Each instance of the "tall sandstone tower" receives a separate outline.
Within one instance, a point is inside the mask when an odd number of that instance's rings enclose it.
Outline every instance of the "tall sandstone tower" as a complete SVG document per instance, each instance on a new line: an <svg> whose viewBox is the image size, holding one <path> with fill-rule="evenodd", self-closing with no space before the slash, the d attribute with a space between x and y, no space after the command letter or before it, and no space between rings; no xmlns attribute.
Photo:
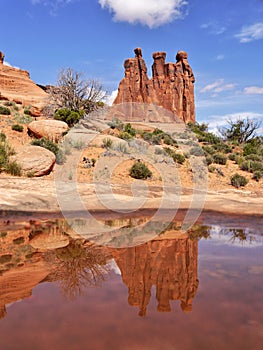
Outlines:
<svg viewBox="0 0 263 350"><path fill-rule="evenodd" d="M188 54L183 51L179 51L176 56L176 63L166 63L166 52L153 52L152 79L148 79L146 64L142 57L142 52L140 48L135 48L135 58L130 58L124 61L125 75L119 85L118 94L113 104L118 104L128 102L134 102L152 104L160 106L172 112L186 123L191 122L195 122L194 85L195 80L193 72L187 60Z"/></svg>

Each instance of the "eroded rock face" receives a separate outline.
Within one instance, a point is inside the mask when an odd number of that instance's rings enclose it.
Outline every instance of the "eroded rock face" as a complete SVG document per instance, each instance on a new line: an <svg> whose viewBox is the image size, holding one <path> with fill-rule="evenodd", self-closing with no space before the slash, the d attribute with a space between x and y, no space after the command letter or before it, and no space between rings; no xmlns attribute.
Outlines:
<svg viewBox="0 0 263 350"><path fill-rule="evenodd" d="M37 177L49 174L53 168L56 160L54 153L42 147L30 145L27 145L17 150L15 155L11 157L11 160L14 160L22 166L22 171L27 175L29 174Z"/></svg>
<svg viewBox="0 0 263 350"><path fill-rule="evenodd" d="M64 133L68 131L68 126L65 122L57 120L38 120L32 122L28 124L28 128L29 132L35 136L36 138L40 138L44 137L52 141L56 142L60 139L61 139Z"/></svg>
<svg viewBox="0 0 263 350"><path fill-rule="evenodd" d="M179 51L176 56L176 63L166 63L166 52L157 52L153 53L154 62L152 66L152 79L148 79L146 64L142 57L142 53L140 48L135 48L135 58L127 59L124 64L125 72L125 76L120 83L117 96L113 104L118 104L128 102L141 102L161 106L173 113L185 122L195 122L194 87L195 79L191 68L187 60L187 53L183 51ZM170 122L174 122L173 117Z"/></svg>
<svg viewBox="0 0 263 350"><path fill-rule="evenodd" d="M24 105L24 106L29 105L35 107L35 109L41 110L46 103L47 97L48 96L46 92L38 86L30 79L30 75L27 71L4 65L4 54L0 51L0 94L1 98L17 102Z"/></svg>
<svg viewBox="0 0 263 350"><path fill-rule="evenodd" d="M177 300L181 300L181 307L184 312L188 312L192 310L192 302L196 294L198 286L197 267L198 245L198 240L194 241L187 238L167 240L155 240L136 247L124 249L113 250L112 254L117 264L121 271L123 282L127 285L129 292L128 300L130 305L139 307L139 316L145 316L151 296L151 290L154 285L156 286L156 298L158 302L157 310L161 312L171 312L170 301Z"/></svg>
<svg viewBox="0 0 263 350"><path fill-rule="evenodd" d="M0 64L3 64L5 55L4 54L4 53L0 51Z"/></svg>

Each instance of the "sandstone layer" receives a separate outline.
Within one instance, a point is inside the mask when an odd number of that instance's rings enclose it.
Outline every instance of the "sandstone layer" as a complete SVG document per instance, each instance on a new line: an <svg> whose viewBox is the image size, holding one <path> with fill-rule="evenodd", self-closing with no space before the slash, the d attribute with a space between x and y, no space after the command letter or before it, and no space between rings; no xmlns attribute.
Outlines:
<svg viewBox="0 0 263 350"><path fill-rule="evenodd" d="M188 54L183 51L179 51L176 56L176 63L166 63L166 52L157 52L153 53L154 62L152 66L152 79L148 79L146 64L142 57L142 52L140 48L135 48L135 58L129 58L124 62L125 76L119 84L118 94L113 104L120 104L133 102L151 104L160 106L171 112L185 122L195 122L194 86L195 78L192 70L187 60ZM173 122L173 118L171 115L170 121Z"/></svg>
<svg viewBox="0 0 263 350"><path fill-rule="evenodd" d="M28 71L8 66L4 64L4 54L0 51L0 99L4 99L16 102L25 106L29 105L34 107L39 110L44 107L47 97L47 93L33 82L30 78ZM35 112L37 116L37 111L35 111Z"/></svg>

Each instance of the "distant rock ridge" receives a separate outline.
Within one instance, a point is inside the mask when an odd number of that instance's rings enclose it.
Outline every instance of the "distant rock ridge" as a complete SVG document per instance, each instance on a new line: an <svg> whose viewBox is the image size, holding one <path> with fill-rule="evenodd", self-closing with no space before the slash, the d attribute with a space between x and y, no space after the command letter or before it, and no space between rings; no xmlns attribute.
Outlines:
<svg viewBox="0 0 263 350"><path fill-rule="evenodd" d="M46 92L34 83L31 79L28 71L8 66L4 64L4 53L0 51L0 99L10 100L20 104L26 105L30 105L40 110L46 103L47 96L48 96Z"/></svg>
<svg viewBox="0 0 263 350"><path fill-rule="evenodd" d="M152 104L160 106L170 111L185 122L195 122L194 84L195 80L193 72L187 60L188 54L183 51L178 51L176 58L176 63L166 63L166 52L153 52L152 79L148 78L146 65L142 55L142 51L139 47L134 50L136 58L130 58L124 61L125 75L119 85L118 94L113 104L119 104L129 102L134 102Z"/></svg>

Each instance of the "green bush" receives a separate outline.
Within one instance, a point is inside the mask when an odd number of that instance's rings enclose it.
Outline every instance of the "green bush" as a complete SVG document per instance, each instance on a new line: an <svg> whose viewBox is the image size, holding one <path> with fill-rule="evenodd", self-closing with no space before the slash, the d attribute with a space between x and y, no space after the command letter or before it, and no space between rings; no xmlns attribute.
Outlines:
<svg viewBox="0 0 263 350"><path fill-rule="evenodd" d="M14 124L13 126L12 124L12 130L19 132L22 132L24 130L23 126L18 124Z"/></svg>
<svg viewBox="0 0 263 350"><path fill-rule="evenodd" d="M225 165L227 161L227 157L222 153L216 153L215 155L214 153L213 160L214 158L214 163L218 164Z"/></svg>
<svg viewBox="0 0 263 350"><path fill-rule="evenodd" d="M129 134L133 137L136 136L136 129L133 128L130 123L127 123L124 128L124 132L128 133Z"/></svg>
<svg viewBox="0 0 263 350"><path fill-rule="evenodd" d="M262 157L260 155L256 154L248 154L250 155L246 155L245 158L247 160L256 161L260 162L262 161Z"/></svg>
<svg viewBox="0 0 263 350"><path fill-rule="evenodd" d="M213 145L213 148L216 150L214 151L225 153L231 153L232 149L225 143L222 142L218 143L217 143Z"/></svg>
<svg viewBox="0 0 263 350"><path fill-rule="evenodd" d="M182 154L174 152L172 157L175 162L181 164L183 164L185 161L185 156Z"/></svg>
<svg viewBox="0 0 263 350"><path fill-rule="evenodd" d="M263 179L263 171L260 171L258 170L254 172L252 178L253 179L257 181L258 182L262 177Z"/></svg>
<svg viewBox="0 0 263 350"><path fill-rule="evenodd" d="M22 174L22 167L15 161L11 161L13 162L8 162L5 167L5 171L10 174L16 176L21 176Z"/></svg>
<svg viewBox="0 0 263 350"><path fill-rule="evenodd" d="M263 171L263 163L261 162L253 161L249 160L245 160L241 162L240 161L239 167L241 170L246 171L253 173L256 171Z"/></svg>
<svg viewBox="0 0 263 350"><path fill-rule="evenodd" d="M209 154L205 156L205 160L207 165L209 165L213 163L214 161L214 159L212 155Z"/></svg>
<svg viewBox="0 0 263 350"><path fill-rule="evenodd" d="M42 147L47 149L52 152L53 152L56 156L59 151L59 146L53 142L45 138L40 138L42 139L35 139L30 143L33 145Z"/></svg>
<svg viewBox="0 0 263 350"><path fill-rule="evenodd" d="M131 177L135 178L136 179L146 179L152 176L152 173L148 167L142 162L136 161L131 168L129 173Z"/></svg>
<svg viewBox="0 0 263 350"><path fill-rule="evenodd" d="M111 149L113 145L113 141L109 138L104 138L103 140L102 147L104 148Z"/></svg>
<svg viewBox="0 0 263 350"><path fill-rule="evenodd" d="M248 179L243 176L238 174L237 172L236 174L234 174L231 178L231 185L237 188L242 187L240 186L244 186L248 183Z"/></svg>
<svg viewBox="0 0 263 350"><path fill-rule="evenodd" d="M0 106L0 114L3 115L10 115L11 113L9 108L8 107Z"/></svg>
<svg viewBox="0 0 263 350"><path fill-rule="evenodd" d="M67 108L63 108L65 109L59 109L55 112L54 119L57 120L63 121L67 123L69 127L73 126L75 124L84 116L84 112L82 110L78 111L74 111Z"/></svg>
<svg viewBox="0 0 263 350"><path fill-rule="evenodd" d="M233 161L237 162L237 158L239 155L240 154L236 154L232 153L228 155L228 159Z"/></svg>
<svg viewBox="0 0 263 350"><path fill-rule="evenodd" d="M0 132L0 142L4 142L6 139L6 135L4 133Z"/></svg>
<svg viewBox="0 0 263 350"><path fill-rule="evenodd" d="M216 167L212 165L211 164L208 168L208 170L210 173L214 173L216 169Z"/></svg>
<svg viewBox="0 0 263 350"><path fill-rule="evenodd" d="M204 154L204 153L201 147L197 146L193 147L192 147L189 152L191 154L189 155L199 156L203 156Z"/></svg>
<svg viewBox="0 0 263 350"><path fill-rule="evenodd" d="M132 137L132 135L125 131L121 131L119 135L119 138L126 140L130 140Z"/></svg>
<svg viewBox="0 0 263 350"><path fill-rule="evenodd" d="M117 118L113 118L113 120L107 124L113 129L115 129L116 128L121 131L123 130L123 125L124 125L122 121L121 120Z"/></svg>
<svg viewBox="0 0 263 350"><path fill-rule="evenodd" d="M209 146L203 146L202 148L205 153L212 155L215 153L215 149L213 147Z"/></svg>

